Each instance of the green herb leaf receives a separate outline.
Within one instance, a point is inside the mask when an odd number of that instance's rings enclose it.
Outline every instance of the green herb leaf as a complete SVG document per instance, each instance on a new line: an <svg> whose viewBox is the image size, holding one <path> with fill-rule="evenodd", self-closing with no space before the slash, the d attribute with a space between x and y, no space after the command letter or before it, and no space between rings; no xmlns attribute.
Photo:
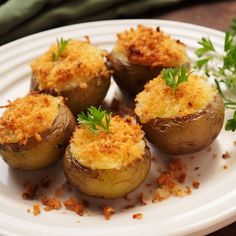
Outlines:
<svg viewBox="0 0 236 236"><path fill-rule="evenodd" d="M91 107L86 110L88 110L86 114L83 111L82 113L78 115L77 121L81 124L86 124L92 132L97 133L101 131L110 132L109 128L110 124L110 118L112 113L109 113L102 109L101 107L97 108L93 106L91 106Z"/></svg>
<svg viewBox="0 0 236 236"><path fill-rule="evenodd" d="M181 67L181 69L179 68L175 68L163 69L162 72L162 79L165 80L166 84L174 90L174 91L176 95L176 91L180 84L187 81L188 80L188 76L184 67Z"/></svg>
<svg viewBox="0 0 236 236"><path fill-rule="evenodd" d="M234 35L236 35L236 19L235 17L232 21L231 28L231 33Z"/></svg>
<svg viewBox="0 0 236 236"><path fill-rule="evenodd" d="M61 57L63 52L67 46L70 40L71 39L65 40L62 38L59 40L57 38L57 45L58 49L57 53L53 53L52 58L53 61L55 62L59 58Z"/></svg>
<svg viewBox="0 0 236 236"><path fill-rule="evenodd" d="M228 98L225 92L221 86L225 85L231 92L236 93L236 18L232 20L231 30L225 33L224 44L224 53L216 51L214 46L209 39L202 38L199 44L202 46L196 51L196 55L200 58L195 62L195 68L203 70L208 77L212 76L216 78L215 82L217 90L224 100L224 104L226 108L230 109L234 109L236 111L236 101ZM236 127L236 113L234 114L234 118L227 121L225 129L235 131Z"/></svg>
<svg viewBox="0 0 236 236"><path fill-rule="evenodd" d="M202 48L201 46L198 50L197 48L196 54L200 57L201 55L202 57L204 53L211 51L215 51L215 49L210 39L207 39L203 37L198 43L199 44L202 46Z"/></svg>
<svg viewBox="0 0 236 236"><path fill-rule="evenodd" d="M204 58L196 61L195 64L195 68L200 69L205 65L207 65L208 61L211 60L211 57L206 57L208 58Z"/></svg>
<svg viewBox="0 0 236 236"><path fill-rule="evenodd" d="M227 120L226 127L225 125L225 130L230 131L235 131L236 129L236 112L235 110L232 118L232 119Z"/></svg>

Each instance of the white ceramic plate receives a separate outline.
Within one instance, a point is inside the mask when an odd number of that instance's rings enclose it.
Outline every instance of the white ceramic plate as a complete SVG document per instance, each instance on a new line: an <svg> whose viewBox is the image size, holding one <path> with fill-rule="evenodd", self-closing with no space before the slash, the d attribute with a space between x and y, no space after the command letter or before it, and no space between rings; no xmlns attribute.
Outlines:
<svg viewBox="0 0 236 236"><path fill-rule="evenodd" d="M150 199L148 206L139 206L115 214L110 221L105 221L95 205L110 204L115 207L127 204L124 199L111 202L102 200L90 200L95 207L82 218L70 211L64 214L65 210L43 212L38 217L26 212L36 202L21 200L22 185L25 180L33 180L45 175L55 173L60 176L57 182L64 181L60 164L42 171L30 172L22 172L11 169L1 160L0 165L0 235L55 235L60 236L71 235L95 236L103 235L116 236L125 235L146 235L150 236L157 235L196 235L209 233L236 220L236 188L235 184L236 174L235 146L233 144L235 134L223 131L212 145L212 151L204 150L195 154L193 159L188 155L181 157L188 167L189 185L193 179L198 179L201 183L200 188L192 191L190 196L182 198L174 197L157 204L153 204ZM51 43L55 42L56 38L81 38L85 35L89 35L92 42L102 48L110 50L114 43L116 33L140 24L155 27L160 26L162 30L181 40L187 45L189 57L194 60L194 51L197 46L197 42L202 36L210 37L218 49L222 50L224 33L212 29L176 22L157 20L123 20L121 21L108 21L88 23L59 28L30 36L10 43L0 48L0 89L1 105L17 97L25 95L28 91L31 72L29 65L31 61L45 51ZM147 181L157 177L157 166L162 166L168 156L159 154L157 159L153 161L152 170ZM132 213L143 213L143 220L132 220ZM224 160L220 157L227 149L231 154L231 159ZM113 95L116 87L113 83L108 97ZM144 185L130 196L133 197L144 189ZM193 171L196 166L201 168L197 171ZM151 197L145 191L146 199ZM217 158L213 159L212 154L217 154ZM228 166L227 170L223 169L224 164Z"/></svg>

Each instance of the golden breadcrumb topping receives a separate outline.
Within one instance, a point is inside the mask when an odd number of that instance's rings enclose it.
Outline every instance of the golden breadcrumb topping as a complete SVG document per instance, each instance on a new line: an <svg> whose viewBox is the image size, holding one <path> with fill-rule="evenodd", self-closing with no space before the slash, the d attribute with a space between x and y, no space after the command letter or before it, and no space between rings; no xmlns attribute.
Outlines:
<svg viewBox="0 0 236 236"><path fill-rule="evenodd" d="M0 119L0 143L3 144L14 143L27 144L28 139L32 137L39 141L41 140L41 133L45 131L50 128L53 122L58 114L58 106L62 101L62 97L54 97L49 95L41 94L28 95L22 98L17 98L14 102L10 102L7 108Z"/></svg>
<svg viewBox="0 0 236 236"><path fill-rule="evenodd" d="M191 114L206 107L208 104L214 97L216 93L215 89L209 85L204 77L199 76L192 74L190 74L187 82L180 84L175 94L173 89L167 85L165 81L160 77L163 75L160 75L146 84L144 90L136 96L135 100L136 102L135 112L139 117L142 123L146 123L152 119L159 118L171 118L180 117Z"/></svg>
<svg viewBox="0 0 236 236"><path fill-rule="evenodd" d="M155 29L148 27L138 25L137 29L132 28L117 35L118 39L114 49L115 53L123 54L127 57L128 61L134 64L146 65L156 67L171 67L178 66L189 63L189 59L186 53L186 46L178 40L174 40L168 35L161 31L160 31L159 27Z"/></svg>
<svg viewBox="0 0 236 236"><path fill-rule="evenodd" d="M140 126L130 119L126 120L123 119L118 116L112 116L110 123L110 132L100 132L97 134L92 133L86 125L82 125L76 129L73 135L72 140L70 146L70 150L73 156L79 161L82 166L88 167L92 169L110 169L114 168L118 169L123 166L125 166L134 161L143 158L145 146L145 143L143 139L144 134Z"/></svg>
<svg viewBox="0 0 236 236"><path fill-rule="evenodd" d="M57 53L58 49L57 44L53 44L45 53L34 61L31 65L33 71L33 75L36 79L39 84L39 89L51 89L57 92L67 90L78 87L85 88L87 87L87 83L92 79L97 79L95 78L101 77L105 79L109 77L110 73L107 69L104 60L104 51L90 44L89 40L85 41L73 40L69 40L68 44L63 51L62 55L55 61L53 61L53 54Z"/></svg>

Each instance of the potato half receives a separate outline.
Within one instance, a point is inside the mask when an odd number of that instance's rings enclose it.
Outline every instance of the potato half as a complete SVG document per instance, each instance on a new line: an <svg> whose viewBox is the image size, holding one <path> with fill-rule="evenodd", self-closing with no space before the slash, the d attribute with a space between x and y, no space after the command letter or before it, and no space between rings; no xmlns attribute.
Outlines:
<svg viewBox="0 0 236 236"><path fill-rule="evenodd" d="M1 135L0 142L0 152L4 160L11 166L23 170L35 170L50 166L63 156L66 147L75 126L75 120L71 112L66 105L62 102L62 98L56 98L49 95L29 95L23 98L18 99L10 104L9 108L5 111L0 121L0 131Z"/></svg>
<svg viewBox="0 0 236 236"><path fill-rule="evenodd" d="M70 144L67 148L63 165L66 178L75 188L82 192L91 196L100 197L110 199L124 196L136 189L144 180L149 172L151 161L150 153L143 138L143 133L139 125L128 123L116 116L111 119L111 133L105 133L103 132L97 135L94 134L83 125L77 128L74 134Z"/></svg>
<svg viewBox="0 0 236 236"><path fill-rule="evenodd" d="M135 111L143 125L143 128L149 141L153 143L159 149L164 152L177 155L190 153L202 150L203 149L213 142L221 130L224 119L224 105L222 99L215 89L208 85L204 78L194 75L190 75L188 82L181 84L175 96L173 90L164 83L160 76L149 82L145 87L144 91L137 95L136 100L136 106Z"/></svg>
<svg viewBox="0 0 236 236"><path fill-rule="evenodd" d="M158 28L156 30L140 25L135 29L132 28L128 31L126 31L117 35L118 39L113 50L109 56L109 64L114 73L113 76L115 80L122 90L133 96L142 91L146 82L159 75L163 68L178 67L184 66L189 69L190 61L186 53L186 46L178 40L173 39L164 33Z"/></svg>
<svg viewBox="0 0 236 236"><path fill-rule="evenodd" d="M40 57L35 60L31 65L33 74L32 76L30 90L33 91L38 91L55 95L59 95L65 98L66 105L70 108L74 115L86 110L89 106L97 106L101 104L110 86L110 80L111 74L106 65L104 52L95 46L91 45L89 41L69 40L67 45L61 55L57 60L53 60L53 57L58 51L57 45L53 45Z"/></svg>

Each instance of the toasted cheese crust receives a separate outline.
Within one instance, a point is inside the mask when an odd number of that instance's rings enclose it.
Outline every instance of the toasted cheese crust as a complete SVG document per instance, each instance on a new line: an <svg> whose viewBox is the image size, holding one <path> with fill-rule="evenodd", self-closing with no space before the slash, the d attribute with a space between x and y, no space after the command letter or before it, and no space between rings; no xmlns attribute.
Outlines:
<svg viewBox="0 0 236 236"><path fill-rule="evenodd" d="M77 128L74 133L70 145L70 150L73 156L79 161L81 165L93 169L111 169L115 168L118 169L122 167L126 166L137 160L143 158L145 149L144 134L141 129L140 125L134 123L134 121L130 119L126 120L123 119L118 116L113 116L115 117L111 117L110 128L110 133L104 132L100 132L97 134L92 133L86 125L82 125Z"/></svg>
<svg viewBox="0 0 236 236"><path fill-rule="evenodd" d="M33 75L36 79L39 84L39 90L47 89L52 90L58 92L71 89L78 87L87 88L87 84L91 79L95 79L99 77L106 79L110 77L110 73L105 64L104 59L104 51L90 44L89 40L85 41L73 40L69 40L68 44L65 48L61 56L55 61L53 61L53 54L56 54L58 52L58 48L57 44L53 44L45 53L34 61L31 65Z"/></svg>
<svg viewBox="0 0 236 236"><path fill-rule="evenodd" d="M173 89L167 85L165 81L161 77L163 76L160 75L145 85L145 89L135 97L136 104L135 111L142 123L146 123L151 120L157 118L172 118L181 117L187 115L192 114L206 107L213 99L216 94L216 90L207 83L205 78L201 76L190 74L187 82L180 84L175 94Z"/></svg>
<svg viewBox="0 0 236 236"><path fill-rule="evenodd" d="M0 144L6 144L13 143L26 144L29 138L34 138L39 141L41 140L41 133L45 131L50 128L58 114L59 109L58 108L59 104L62 102L62 98L58 97L57 98L49 95L39 94L31 94L33 95L28 95L22 98L17 98L14 102L10 102L7 106L8 108L4 112L0 120Z"/></svg>
<svg viewBox="0 0 236 236"><path fill-rule="evenodd" d="M130 63L149 66L156 67L173 67L183 65L189 63L189 59L186 53L186 46L178 40L174 40L168 35L161 31L160 31L159 27L155 30L152 28L139 25L136 30L132 28L121 33L117 35L118 39L115 46L114 51L119 54L124 55Z"/></svg>

